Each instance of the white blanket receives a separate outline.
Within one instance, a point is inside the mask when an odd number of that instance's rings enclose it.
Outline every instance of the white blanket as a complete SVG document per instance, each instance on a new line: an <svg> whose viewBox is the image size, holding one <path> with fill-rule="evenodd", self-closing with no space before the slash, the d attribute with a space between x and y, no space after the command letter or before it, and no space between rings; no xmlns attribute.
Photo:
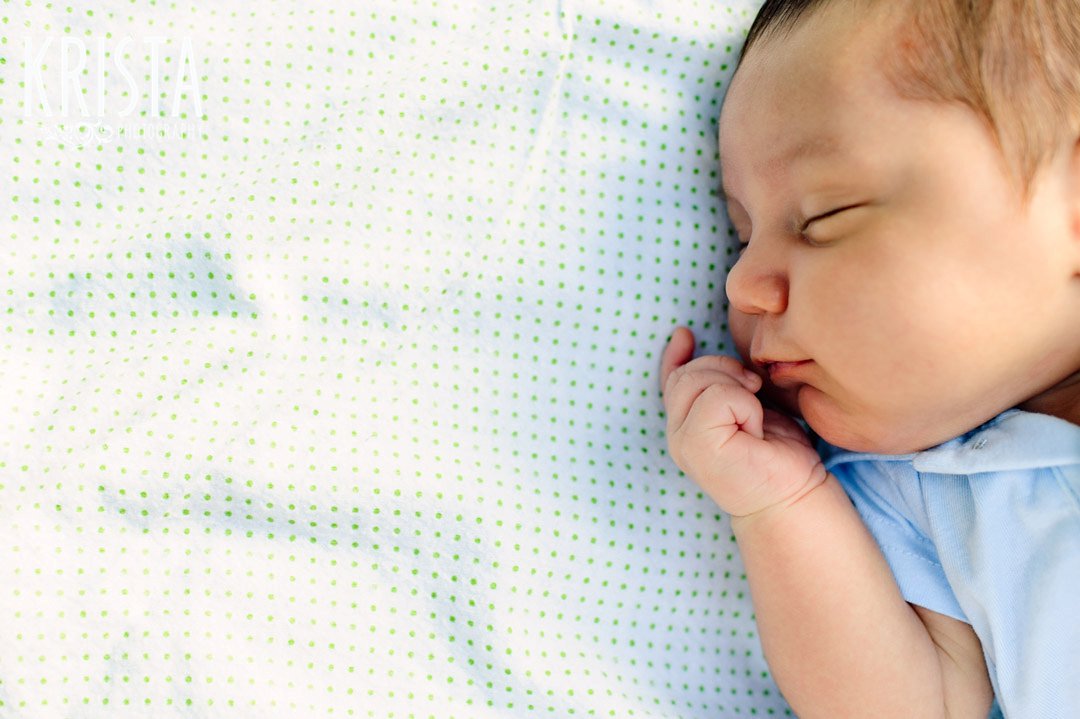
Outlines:
<svg viewBox="0 0 1080 719"><path fill-rule="evenodd" d="M743 570L725 516L675 468L666 452L656 367L665 338L677 324L691 323L708 351L725 351L723 288L729 233L717 196L716 120L731 64L757 4L752 0L443 2L439 1L65 3L17 0L0 6L0 235L0 717L714 717L785 714L760 652Z"/></svg>

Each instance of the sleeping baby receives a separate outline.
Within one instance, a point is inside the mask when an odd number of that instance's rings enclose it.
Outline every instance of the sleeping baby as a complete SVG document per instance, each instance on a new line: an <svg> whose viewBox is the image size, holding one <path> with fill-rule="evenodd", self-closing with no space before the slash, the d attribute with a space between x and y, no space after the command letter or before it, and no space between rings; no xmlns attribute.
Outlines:
<svg viewBox="0 0 1080 719"><path fill-rule="evenodd" d="M729 356L693 357L694 335L677 328L664 352L660 371L671 456L730 517L747 572L766 659L786 699L800 717L1080 717L1080 3L1076 0L768 0L751 29L721 112L719 137L723 194L742 249L727 279L730 329L744 364Z"/></svg>

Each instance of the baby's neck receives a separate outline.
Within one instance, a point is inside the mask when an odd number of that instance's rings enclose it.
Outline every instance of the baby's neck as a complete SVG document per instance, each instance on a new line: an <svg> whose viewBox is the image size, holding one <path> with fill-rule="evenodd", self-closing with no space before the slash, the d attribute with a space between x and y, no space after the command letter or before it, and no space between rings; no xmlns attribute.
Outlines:
<svg viewBox="0 0 1080 719"><path fill-rule="evenodd" d="M1080 426L1080 370L1066 379L1047 390L1019 405L1019 409L1051 415L1064 419Z"/></svg>

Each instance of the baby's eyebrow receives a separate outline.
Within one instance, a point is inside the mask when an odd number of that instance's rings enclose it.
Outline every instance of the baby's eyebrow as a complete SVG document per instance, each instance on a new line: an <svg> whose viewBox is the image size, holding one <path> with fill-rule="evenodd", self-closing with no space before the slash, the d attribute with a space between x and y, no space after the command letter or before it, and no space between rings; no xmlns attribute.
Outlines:
<svg viewBox="0 0 1080 719"><path fill-rule="evenodd" d="M821 134L802 138L797 142L791 144L768 160L763 166L766 172L775 173L796 161L811 158L827 158L844 154L844 147L835 135ZM715 196L722 202L726 204L731 200L731 194L722 181L714 190Z"/></svg>
<svg viewBox="0 0 1080 719"><path fill-rule="evenodd" d="M814 157L827 157L843 153L843 146L834 135L812 135L792 144L768 161L767 165L770 169L783 167L799 160Z"/></svg>

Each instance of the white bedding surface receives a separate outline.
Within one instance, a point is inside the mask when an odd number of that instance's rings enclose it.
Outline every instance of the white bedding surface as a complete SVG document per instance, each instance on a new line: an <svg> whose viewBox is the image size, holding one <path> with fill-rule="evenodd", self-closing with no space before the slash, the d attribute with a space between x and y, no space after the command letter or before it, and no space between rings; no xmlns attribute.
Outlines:
<svg viewBox="0 0 1080 719"><path fill-rule="evenodd" d="M729 255L727 227L716 195L716 118L732 60L757 5L749 0L674 2L150 2L78 4L17 1L0 5L0 385L0 717L727 717L786 713L762 658L742 569L726 518L669 461L656 373L662 342L677 324L690 323L708 351L725 350L722 288ZM139 137L134 126L152 120L166 137Z"/></svg>

